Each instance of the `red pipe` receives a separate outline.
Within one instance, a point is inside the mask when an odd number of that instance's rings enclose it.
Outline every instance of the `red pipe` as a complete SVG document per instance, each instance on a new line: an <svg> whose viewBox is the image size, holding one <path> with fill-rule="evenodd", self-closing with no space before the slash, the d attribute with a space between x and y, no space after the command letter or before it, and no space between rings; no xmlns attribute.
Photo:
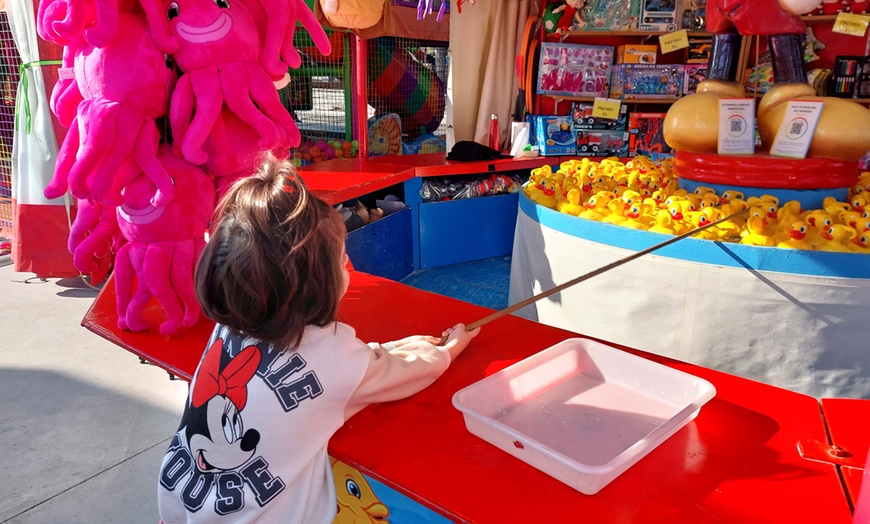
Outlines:
<svg viewBox="0 0 870 524"><path fill-rule="evenodd" d="M356 35L356 56L354 72L354 96L356 103L356 119L357 137L359 145L358 150L360 158L364 160L368 158L368 124L367 73L367 51L366 40Z"/></svg>

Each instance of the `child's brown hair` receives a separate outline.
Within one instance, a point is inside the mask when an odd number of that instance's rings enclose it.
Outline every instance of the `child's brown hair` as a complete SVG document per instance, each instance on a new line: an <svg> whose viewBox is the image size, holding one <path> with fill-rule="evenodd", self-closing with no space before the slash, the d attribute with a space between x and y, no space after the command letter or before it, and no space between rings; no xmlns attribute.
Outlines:
<svg viewBox="0 0 870 524"><path fill-rule="evenodd" d="M295 349L299 344L307 324L323 327L335 321L344 284L341 261L346 231L340 216L331 206L310 192L289 161L279 161L269 154L257 173L234 184L220 202L217 213L217 224L198 263L195 280L197 296L205 314L214 321L261 340Z"/></svg>

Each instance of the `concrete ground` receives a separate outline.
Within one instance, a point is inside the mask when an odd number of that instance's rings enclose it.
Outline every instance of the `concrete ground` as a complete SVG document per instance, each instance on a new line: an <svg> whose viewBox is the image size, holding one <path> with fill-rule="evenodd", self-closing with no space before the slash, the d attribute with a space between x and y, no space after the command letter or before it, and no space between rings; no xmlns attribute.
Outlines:
<svg viewBox="0 0 870 524"><path fill-rule="evenodd" d="M14 272L8 255L0 257L0 423L0 524L139 523L154 524L159 521L156 502L158 468L169 439L177 428L187 392L186 381L170 380L166 371L141 363L137 357L80 326L80 322L98 293L79 279L34 279L32 274Z"/></svg>

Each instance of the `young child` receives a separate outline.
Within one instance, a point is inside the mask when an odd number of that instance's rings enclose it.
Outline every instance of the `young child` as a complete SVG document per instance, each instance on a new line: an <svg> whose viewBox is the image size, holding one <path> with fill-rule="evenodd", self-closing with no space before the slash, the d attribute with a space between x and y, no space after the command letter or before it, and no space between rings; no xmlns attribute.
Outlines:
<svg viewBox="0 0 870 524"><path fill-rule="evenodd" d="M331 523L336 515L336 496L327 449L328 441L347 419L371 403L402 399L427 387L444 372L480 329L468 333L462 323L444 331L446 342L440 347L441 337L414 336L381 345L361 342L352 327L337 321L337 307L349 283L343 221L332 207L309 192L291 164L269 157L258 173L235 184L220 203L218 222L196 269L196 290L205 314L217 323L193 380L178 432L173 437L160 470L158 492L159 511L165 524L184 522L246 522Z"/></svg>

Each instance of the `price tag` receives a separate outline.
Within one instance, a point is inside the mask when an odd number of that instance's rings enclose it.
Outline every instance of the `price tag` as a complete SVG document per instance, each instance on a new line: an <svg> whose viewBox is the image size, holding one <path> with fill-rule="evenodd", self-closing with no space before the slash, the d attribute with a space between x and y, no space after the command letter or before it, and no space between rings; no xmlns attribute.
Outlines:
<svg viewBox="0 0 870 524"><path fill-rule="evenodd" d="M862 15L841 12L838 15L833 26L832 31L833 32L862 37L870 24L870 17Z"/></svg>
<svg viewBox="0 0 870 524"><path fill-rule="evenodd" d="M719 100L719 112L718 155L752 155L755 150L754 124L755 104L755 99L736 99L724 98Z"/></svg>
<svg viewBox="0 0 870 524"><path fill-rule="evenodd" d="M593 104L592 115L593 117L617 120L620 116L621 100L617 99L608 99L596 97Z"/></svg>
<svg viewBox="0 0 870 524"><path fill-rule="evenodd" d="M792 158L805 158L815 130L823 105L823 101L804 101L794 100L788 102L785 115L770 150L770 155Z"/></svg>
<svg viewBox="0 0 870 524"><path fill-rule="evenodd" d="M675 32L659 36L661 50L662 54L689 47L689 43L688 39L687 30L683 29Z"/></svg>

